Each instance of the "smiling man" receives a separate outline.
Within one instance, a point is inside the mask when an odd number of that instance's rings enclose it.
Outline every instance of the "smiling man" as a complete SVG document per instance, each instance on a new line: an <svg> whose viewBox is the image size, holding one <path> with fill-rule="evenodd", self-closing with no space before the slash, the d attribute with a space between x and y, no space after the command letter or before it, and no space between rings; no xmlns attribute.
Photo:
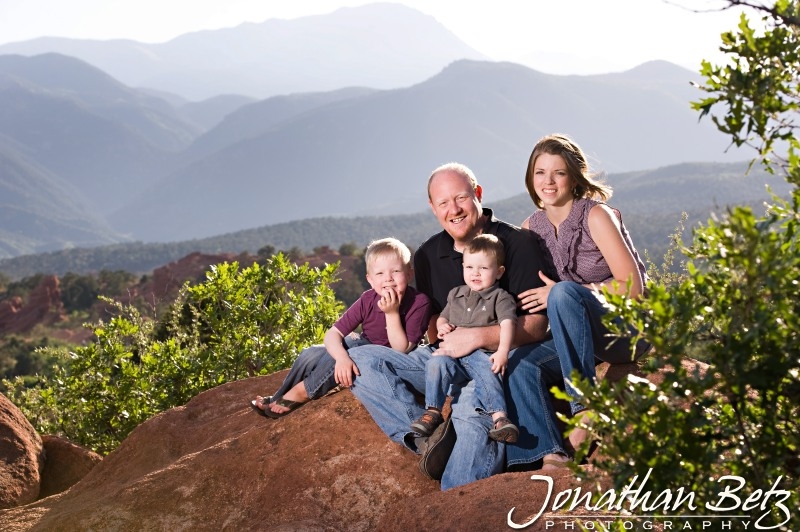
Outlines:
<svg viewBox="0 0 800 532"><path fill-rule="evenodd" d="M441 479L441 489L450 489L503 471L505 444L490 439L489 432L493 426L491 417L475 397L473 383L451 386L452 416L428 438L412 432L409 426L426 411L416 398L425 391L425 363L432 355L433 347L425 345L405 354L380 346L361 346L349 352L361 372L350 389L368 410L378 425L392 440L421 455L420 470L431 478ZM492 211L481 206L482 190L471 170L460 163L449 163L434 170L428 181L429 205L443 229L421 245L414 257L417 289L430 297L435 312L430 323L428 339L436 339L436 319L446 304L449 291L463 282L462 252L471 239L480 234L493 234L501 240L506 252L506 270L499 285L514 296L526 290L543 285L537 274L543 265L540 248L531 233L494 218ZM535 349L546 336L547 319L545 314L519 312L514 337L514 346L523 346L511 351L509 368L516 367L514 352L525 358L555 357L554 351ZM469 354L479 349L496 350L499 343L499 325L477 328L455 328L438 346L459 354ZM540 404L541 393L531 402L529 392L524 394L525 404L517 408L509 404L510 415L524 418L546 417L547 407ZM543 388L537 364L523 364L523 370L513 377L521 386L535 390ZM526 421L527 429L518 445L538 448L538 428Z"/></svg>

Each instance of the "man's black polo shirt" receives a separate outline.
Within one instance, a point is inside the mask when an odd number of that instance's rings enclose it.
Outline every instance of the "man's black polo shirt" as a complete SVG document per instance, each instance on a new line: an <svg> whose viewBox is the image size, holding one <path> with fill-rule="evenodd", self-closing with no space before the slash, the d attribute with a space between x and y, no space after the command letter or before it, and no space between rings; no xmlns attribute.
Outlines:
<svg viewBox="0 0 800 532"><path fill-rule="evenodd" d="M448 294L452 288L464 284L462 254L454 249L454 240L447 232L443 231L432 236L417 249L414 257L415 277L417 289L430 297L434 314L439 314L446 304ZM500 286L514 296L528 289L540 287L544 284L537 273L544 268L539 246L533 234L495 218L491 209L484 208L482 213L489 217L483 228L483 233L496 235L505 247L505 272L500 281Z"/></svg>

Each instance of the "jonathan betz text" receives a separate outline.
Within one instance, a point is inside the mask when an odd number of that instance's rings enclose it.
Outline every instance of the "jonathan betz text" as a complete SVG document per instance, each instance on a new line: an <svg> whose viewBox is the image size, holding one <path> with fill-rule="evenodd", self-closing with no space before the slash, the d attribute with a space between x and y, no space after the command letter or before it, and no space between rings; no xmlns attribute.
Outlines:
<svg viewBox="0 0 800 532"><path fill-rule="evenodd" d="M514 529L523 529L535 523L544 515L545 530L579 530L581 525L586 529L604 530L613 522L621 522L625 530L653 529L656 521L663 530L731 530L735 529L768 530L779 528L791 519L790 509L785 503L792 493L778 488L783 477L779 476L769 490L758 489L748 492L745 480L738 476L728 475L718 478L719 490L712 501L699 501L695 493L682 487L654 493L646 487L653 470L649 469L642 479L637 474L618 494L615 488L602 492L596 500L592 491L582 491L580 487L553 493L553 480L550 476L533 475L530 480L547 483L547 494L537 514L526 521L518 522L514 517L515 507L510 510L507 517L507 525ZM560 512L578 512L562 516L552 515ZM698 508L702 508L703 515L697 515Z"/></svg>

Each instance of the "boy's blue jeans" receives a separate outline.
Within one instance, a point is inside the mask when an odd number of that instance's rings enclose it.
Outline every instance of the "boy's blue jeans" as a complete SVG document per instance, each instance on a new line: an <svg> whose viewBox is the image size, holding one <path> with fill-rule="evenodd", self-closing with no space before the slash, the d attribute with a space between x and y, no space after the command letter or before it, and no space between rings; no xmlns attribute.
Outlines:
<svg viewBox="0 0 800 532"><path fill-rule="evenodd" d="M276 398L281 398L290 389L300 382L303 382L308 396L311 400L320 398L337 386L334 375L335 365L335 360L327 351L324 345L313 345L301 351L279 389L272 396ZM356 346L370 344L367 340L355 335L348 335L343 341L345 348L349 349Z"/></svg>
<svg viewBox="0 0 800 532"><path fill-rule="evenodd" d="M434 407L440 409L444 406L451 384L462 385L473 380L477 400L484 406L487 413L507 412L501 376L492 372L492 364L489 354L482 350L478 350L466 356L456 359L443 355L436 356L434 349L434 354L426 363L426 386L425 391L426 407Z"/></svg>

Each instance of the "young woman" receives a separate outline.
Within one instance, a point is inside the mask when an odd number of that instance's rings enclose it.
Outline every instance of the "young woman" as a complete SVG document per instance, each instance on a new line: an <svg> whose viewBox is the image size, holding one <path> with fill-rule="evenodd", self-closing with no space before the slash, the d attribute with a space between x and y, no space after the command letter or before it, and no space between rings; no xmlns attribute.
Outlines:
<svg viewBox="0 0 800 532"><path fill-rule="evenodd" d="M602 361L613 363L629 362L645 353L650 345L637 345L636 354L632 355L630 343L614 338L603 324L601 318L607 311L602 289L636 298L643 296L647 279L646 270L623 223L620 212L603 203L611 197L612 190L591 172L585 155L579 146L567 135L553 134L540 139L531 154L526 175L526 187L538 210L525 220L521 226L538 235L551 270L559 279L550 279L543 271L538 273L546 286L529 290L521 295L522 307L530 312L546 309L567 392L575 396L570 380L573 369L592 382L596 376L595 365ZM569 458L560 454L552 454L544 457L545 466L558 467ZM568 437L572 446L577 446L586 436L585 431L576 430ZM573 399L571 405L573 416L585 409L580 403Z"/></svg>

